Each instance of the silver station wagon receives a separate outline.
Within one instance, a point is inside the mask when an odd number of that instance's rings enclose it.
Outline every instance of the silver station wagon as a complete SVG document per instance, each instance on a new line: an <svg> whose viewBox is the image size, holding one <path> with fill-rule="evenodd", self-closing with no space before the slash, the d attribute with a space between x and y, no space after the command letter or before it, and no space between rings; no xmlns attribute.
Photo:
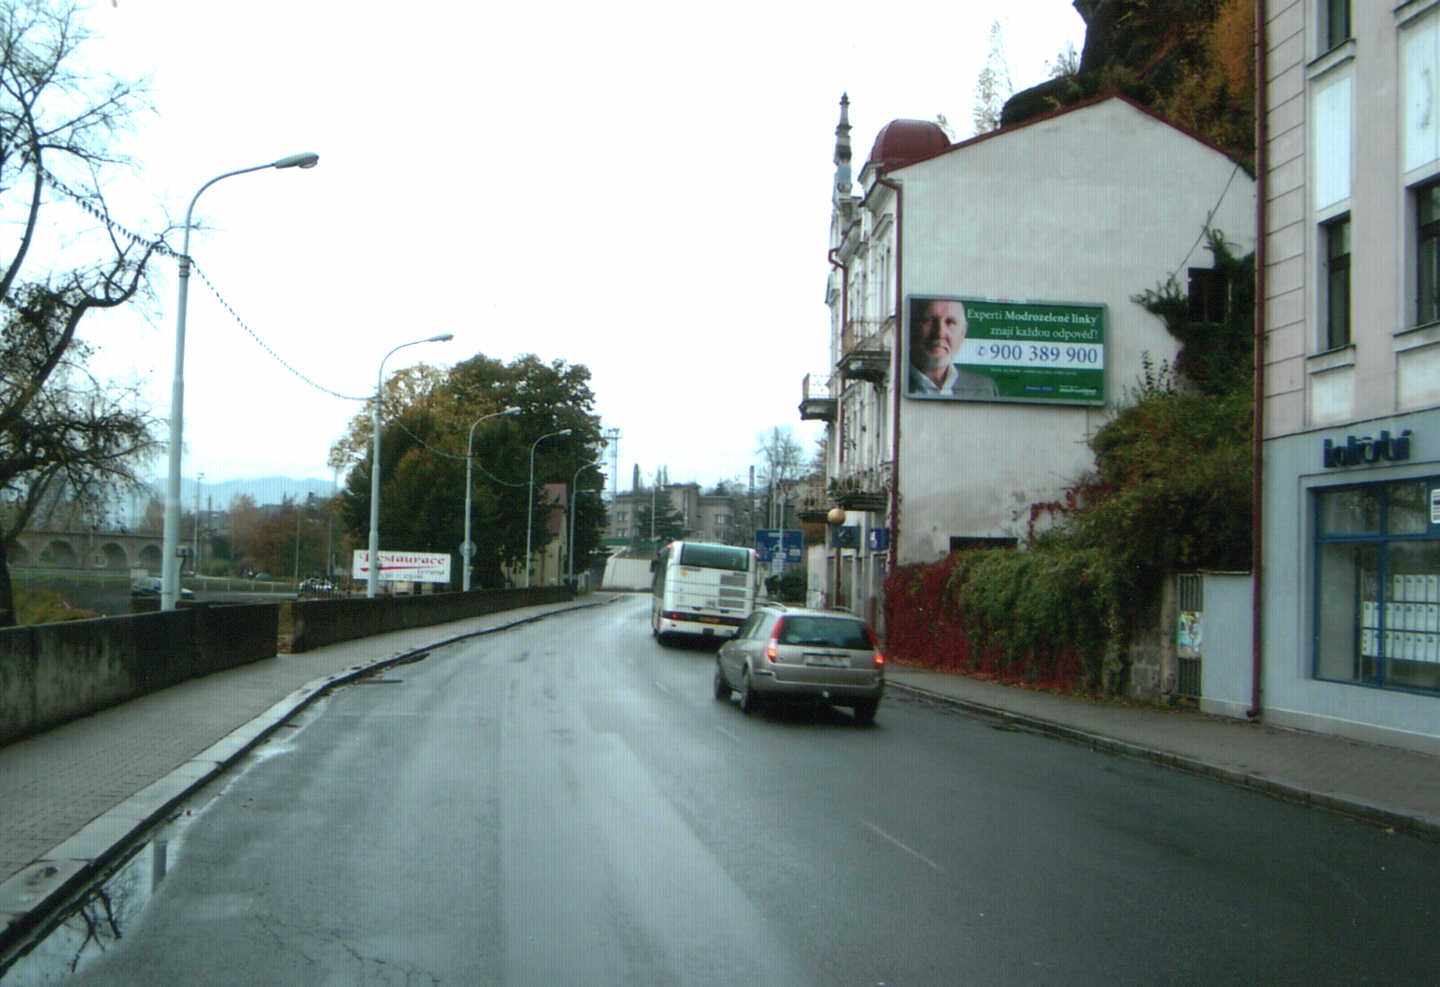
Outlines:
<svg viewBox="0 0 1440 987"><path fill-rule="evenodd" d="M728 700L733 692L739 692L740 709L748 715L764 700L779 699L852 707L857 724L872 723L884 688L884 658L872 631L863 620L847 612L767 606L755 611L717 653L713 692L718 700Z"/></svg>

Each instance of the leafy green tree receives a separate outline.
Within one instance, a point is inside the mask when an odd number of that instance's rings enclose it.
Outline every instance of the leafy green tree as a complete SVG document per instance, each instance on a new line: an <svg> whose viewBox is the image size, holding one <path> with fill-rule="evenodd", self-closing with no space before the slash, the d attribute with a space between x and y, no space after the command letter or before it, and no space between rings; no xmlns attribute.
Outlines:
<svg viewBox="0 0 1440 987"><path fill-rule="evenodd" d="M382 391L380 531L382 547L458 554L463 537L467 440L474 424L471 540L476 544L471 584L480 587L504 585L504 569L524 564L527 514L534 518L529 541L537 553L551 541L544 484L560 482L568 486L578 470L594 484L601 433L587 367L525 355L508 364L479 354L445 371L425 366L392 374ZM353 418L349 432L332 447L331 465L348 470L339 508L342 526L359 545L367 542L370 511L372 408ZM581 548L597 544L604 513L592 507L577 515L577 542ZM518 410L475 424L481 418L510 408ZM530 501L532 448L534 468L534 500ZM462 581L459 564L453 567L455 585Z"/></svg>

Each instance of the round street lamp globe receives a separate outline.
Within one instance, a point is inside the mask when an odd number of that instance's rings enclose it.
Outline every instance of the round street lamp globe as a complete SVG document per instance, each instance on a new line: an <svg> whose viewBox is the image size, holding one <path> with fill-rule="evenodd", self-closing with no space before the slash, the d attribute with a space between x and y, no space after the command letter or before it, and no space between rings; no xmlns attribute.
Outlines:
<svg viewBox="0 0 1440 987"><path fill-rule="evenodd" d="M831 508L827 514L827 523L832 526L838 526L844 523L846 516L846 512L844 508L837 506Z"/></svg>

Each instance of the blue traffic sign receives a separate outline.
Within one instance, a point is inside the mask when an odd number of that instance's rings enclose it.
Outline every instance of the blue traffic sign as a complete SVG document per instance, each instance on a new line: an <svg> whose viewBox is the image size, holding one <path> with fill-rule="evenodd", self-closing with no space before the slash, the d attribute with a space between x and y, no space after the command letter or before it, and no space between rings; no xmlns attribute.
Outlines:
<svg viewBox="0 0 1440 987"><path fill-rule="evenodd" d="M763 563L770 563L778 559L785 564L801 564L804 560L804 532L797 529L757 529L755 546L759 559Z"/></svg>

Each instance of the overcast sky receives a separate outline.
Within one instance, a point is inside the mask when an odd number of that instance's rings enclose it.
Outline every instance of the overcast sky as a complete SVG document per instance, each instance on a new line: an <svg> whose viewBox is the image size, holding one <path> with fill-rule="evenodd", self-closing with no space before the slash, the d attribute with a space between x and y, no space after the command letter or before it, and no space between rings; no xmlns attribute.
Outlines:
<svg viewBox="0 0 1440 987"><path fill-rule="evenodd" d="M507 361L524 352L588 366L603 427L620 429L619 488L628 489L633 466L707 484L746 474L761 432L790 425L810 449L820 430L797 417L803 376L828 364L827 240L839 96L849 92L857 176L878 129L892 119L948 117L961 139L969 135L976 77L984 62L991 20L1000 19L1015 89L1035 84L1067 42L1082 48L1084 25L1068 0L936 3L680 3L390 4L300 1L99 0L86 19L98 38L83 51L88 62L124 76L149 76L154 110L124 143L137 171L113 186L114 212L133 228L154 231L181 220L191 195L214 175L309 150L321 155L316 169L255 172L215 184L200 198L190 253L249 331L192 278L187 330L184 476L219 480L275 474L329 479L327 451L362 405L324 393L372 394L383 355L398 343L450 331L454 341L404 349L386 363L386 372L421 361L447 366L480 352ZM168 415L174 352L176 272L168 258L157 265L151 302L86 326L106 373L143 376L156 414ZM287 371L260 343L317 385Z"/></svg>

